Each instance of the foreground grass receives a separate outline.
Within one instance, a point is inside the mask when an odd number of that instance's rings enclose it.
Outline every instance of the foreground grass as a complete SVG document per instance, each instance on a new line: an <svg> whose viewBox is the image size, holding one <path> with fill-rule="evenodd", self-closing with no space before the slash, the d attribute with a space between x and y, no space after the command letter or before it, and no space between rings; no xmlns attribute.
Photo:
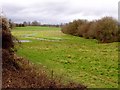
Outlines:
<svg viewBox="0 0 120 90"><path fill-rule="evenodd" d="M86 85L90 88L113 88L111 87L117 88L118 86L118 44L116 41L115 43L103 44L98 43L96 40L85 39L78 37L67 35L64 34L60 32L60 28L53 28L43 27L47 29L44 29L41 27L24 27L24 29L22 28L17 28L12 31L13 35L17 37L18 39L23 40L29 40L32 42L26 42L22 43L22 47L19 47L18 50L17 54L39 65L40 64L44 65L48 70L53 70L55 75L60 76L64 76L64 80L65 82L70 81L72 81Z"/></svg>

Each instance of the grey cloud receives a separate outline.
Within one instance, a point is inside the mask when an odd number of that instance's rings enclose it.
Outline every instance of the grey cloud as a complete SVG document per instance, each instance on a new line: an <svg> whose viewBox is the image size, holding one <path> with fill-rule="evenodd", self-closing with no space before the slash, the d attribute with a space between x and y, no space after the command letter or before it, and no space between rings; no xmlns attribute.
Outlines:
<svg viewBox="0 0 120 90"><path fill-rule="evenodd" d="M2 7L5 12L6 13L8 13L12 14L17 13L25 8L17 5L12 4L14 5L5 4L3 5L2 6Z"/></svg>
<svg viewBox="0 0 120 90"><path fill-rule="evenodd" d="M100 6L102 7L91 8L86 6L81 6L75 7L77 6L72 6L72 4L68 1L64 0L66 1L56 2L48 2L50 1L46 2L38 3L34 3L29 6L24 6L12 4L8 4L8 3L2 5L3 9L8 17L9 19L10 17L13 21L17 22L30 21L37 20L44 23L51 23L55 24L56 23L60 23L69 22L71 20L80 18L84 18L86 17L88 19L93 16L94 17L99 17L105 14L106 14L116 17L117 11L114 7L113 10L111 7L103 6L105 7Z"/></svg>

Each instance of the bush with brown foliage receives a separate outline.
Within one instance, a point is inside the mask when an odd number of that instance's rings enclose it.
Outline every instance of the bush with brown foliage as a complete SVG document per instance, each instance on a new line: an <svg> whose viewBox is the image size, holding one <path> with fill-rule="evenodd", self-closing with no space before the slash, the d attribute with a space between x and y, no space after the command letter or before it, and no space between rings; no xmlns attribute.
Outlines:
<svg viewBox="0 0 120 90"><path fill-rule="evenodd" d="M90 22L86 22L78 26L78 35L86 38L90 38L89 37L88 33L89 29L91 23Z"/></svg>
<svg viewBox="0 0 120 90"><path fill-rule="evenodd" d="M2 56L3 70L5 66L7 66L8 63L11 62L11 64L15 62L13 62L14 56L14 47L13 36L11 34L8 20L4 17L1 17L2 23L1 21L2 29L2 38L1 36L2 40Z"/></svg>
<svg viewBox="0 0 120 90"><path fill-rule="evenodd" d="M118 40L120 33L120 31L118 31L118 21L111 17L103 17L103 18L98 20L89 22L86 20L76 20L67 24L62 27L62 32L68 34L75 35L86 38L91 38L99 40L99 41L104 43L111 42L120 41ZM77 23L77 24L75 23L80 21L85 23Z"/></svg>
<svg viewBox="0 0 120 90"><path fill-rule="evenodd" d="M9 24L6 18L2 17L2 24L1 22L2 28L2 59L2 86L3 90L7 88L14 89L16 90L22 88L32 88L36 89L43 88L47 88L51 89L56 88L71 88L82 89L82 90L86 89L86 86L74 83L63 84L58 78L53 78L53 74L51 79L49 76L45 71L42 66L40 67L34 65L27 60L26 60L15 55L14 48L13 36L12 35L10 31Z"/></svg>
<svg viewBox="0 0 120 90"><path fill-rule="evenodd" d="M95 39L96 35L96 27L97 27L96 23L97 25L96 21L92 21L91 23L90 21L89 29L87 33L90 39Z"/></svg>
<svg viewBox="0 0 120 90"><path fill-rule="evenodd" d="M9 24L6 18L3 17L2 20L2 25L1 23L2 27L2 48L7 50L10 51L13 47L14 49L13 36L11 34Z"/></svg>
<svg viewBox="0 0 120 90"><path fill-rule="evenodd" d="M120 25L118 25L118 40L120 43Z"/></svg>
<svg viewBox="0 0 120 90"><path fill-rule="evenodd" d="M87 20L73 20L75 21L71 22L70 23L63 26L62 27L62 32L66 33L67 34L71 34L77 36L79 35L78 30L79 25L81 25L87 22Z"/></svg>
<svg viewBox="0 0 120 90"><path fill-rule="evenodd" d="M96 38L102 42L105 43L103 42L108 42L119 41L117 39L118 35L117 37L118 31L118 24L117 20L116 20L111 17L105 17L97 21L96 31L96 35L97 37Z"/></svg>

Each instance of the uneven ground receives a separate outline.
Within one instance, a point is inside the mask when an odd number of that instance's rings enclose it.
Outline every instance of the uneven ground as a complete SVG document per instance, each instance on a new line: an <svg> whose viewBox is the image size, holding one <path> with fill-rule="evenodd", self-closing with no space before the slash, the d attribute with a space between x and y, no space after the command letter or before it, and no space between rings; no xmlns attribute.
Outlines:
<svg viewBox="0 0 120 90"><path fill-rule="evenodd" d="M25 58L38 65L42 65L49 71L53 70L53 71L56 76L63 77L65 82L72 81L88 86L90 88L117 88L118 86L118 44L117 42L105 44L99 43L95 40L85 39L78 37L63 34L60 30L60 28L44 27L20 27L16 28L12 31L13 35L17 37L22 42L21 46L16 46L18 49L17 55L21 56Z"/></svg>

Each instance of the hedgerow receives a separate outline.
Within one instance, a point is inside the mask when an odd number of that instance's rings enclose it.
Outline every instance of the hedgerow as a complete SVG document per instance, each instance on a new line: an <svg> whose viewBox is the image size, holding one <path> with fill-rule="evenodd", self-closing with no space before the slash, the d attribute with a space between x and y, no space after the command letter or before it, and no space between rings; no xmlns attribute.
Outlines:
<svg viewBox="0 0 120 90"><path fill-rule="evenodd" d="M98 20L93 21L81 20L74 20L74 21L67 24L63 26L61 31L64 33L73 35L81 37L88 38L96 39L103 43L114 42L119 41L120 32L118 28L119 27L118 25L118 21L115 19L111 17L104 17Z"/></svg>

